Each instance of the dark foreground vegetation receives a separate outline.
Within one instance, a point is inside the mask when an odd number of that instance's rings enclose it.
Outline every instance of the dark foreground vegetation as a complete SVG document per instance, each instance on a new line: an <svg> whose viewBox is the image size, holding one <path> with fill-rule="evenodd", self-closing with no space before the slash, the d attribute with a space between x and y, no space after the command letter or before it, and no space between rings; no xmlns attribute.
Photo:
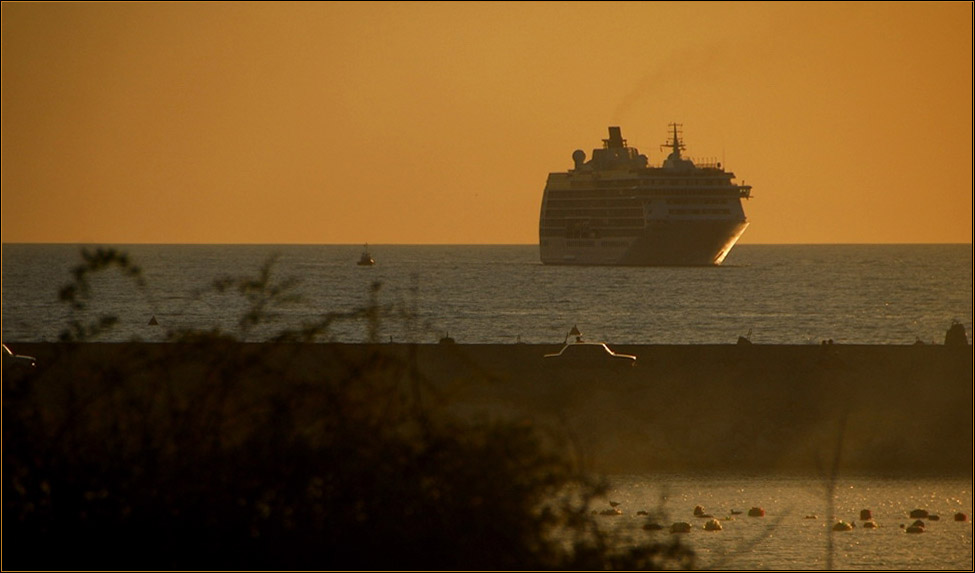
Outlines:
<svg viewBox="0 0 975 573"><path fill-rule="evenodd" d="M146 345L122 346L108 362L85 341L112 325L112 317L72 321L54 352L33 368L3 370L3 569L39 570L180 569L478 569L629 569L693 567L693 554L676 541L624 548L596 526L590 505L605 489L574 462L568 443L525 422L460 420L447 414L411 359L380 354L344 356L341 344L331 347L343 368L324 377L311 365L296 363L299 348L337 319L377 321L381 308L375 302L366 309L330 316L282 335L274 344L239 344L235 337L216 331L170 333L170 342L146 353ZM119 252L100 251L86 254L61 298L78 312L87 310L92 297L87 280L90 273L115 268L138 281L139 270ZM235 289L250 302L240 328L256 324L285 290L274 283L267 268L254 280L218 281L216 288Z"/></svg>

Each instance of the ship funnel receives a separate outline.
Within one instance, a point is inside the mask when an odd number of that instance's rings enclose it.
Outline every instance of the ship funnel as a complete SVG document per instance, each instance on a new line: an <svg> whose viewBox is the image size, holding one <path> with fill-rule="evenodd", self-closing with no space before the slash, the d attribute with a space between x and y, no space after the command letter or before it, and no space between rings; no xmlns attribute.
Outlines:
<svg viewBox="0 0 975 573"><path fill-rule="evenodd" d="M625 142L622 137L620 127L616 126L611 126L608 128L609 132L609 138L604 141L607 148L620 148L625 147Z"/></svg>

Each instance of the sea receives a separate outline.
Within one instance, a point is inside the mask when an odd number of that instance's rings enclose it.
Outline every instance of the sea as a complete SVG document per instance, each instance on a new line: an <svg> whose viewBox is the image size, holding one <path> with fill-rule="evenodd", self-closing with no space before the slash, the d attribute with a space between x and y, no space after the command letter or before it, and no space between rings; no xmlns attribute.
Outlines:
<svg viewBox="0 0 975 573"><path fill-rule="evenodd" d="M695 552L695 568L717 570L863 570L886 571L923 570L973 570L972 479L888 478L873 476L841 476L832 482L824 476L672 475L611 475L607 502L596 510L608 510L612 501L621 515L597 516L601 527L615 531L629 544L671 540L670 528L674 522L690 523L691 531L677 534L681 543ZM922 519L923 533L906 533L916 519L908 517L914 510L923 510L936 517ZM711 517L696 517L693 510L698 506L720 523L720 531L704 530L704 525ZM842 520L854 527L847 531L833 531L833 525ZM662 525L664 529L650 532L642 527L650 521ZM874 528L865 527L861 511L867 510ZM762 517L749 517L751 508L761 509ZM965 521L954 520L957 513L965 514Z"/></svg>
<svg viewBox="0 0 975 573"><path fill-rule="evenodd" d="M399 342L434 343L447 336L462 344L560 344L574 326L589 339L621 344L734 344L742 336L757 344L813 345L832 340L835 344L887 345L942 344L951 323L960 322L971 340L973 321L972 245L738 245L720 267L659 268L545 266L540 263L536 245L368 245L374 266L358 266L363 245L142 245L3 244L2 249L2 339L7 343L56 341L72 320L91 321L108 314L119 321L96 341L163 341L173 331L218 329L248 341L266 341L282 331L310 324L328 324L317 339L323 342ZM619 503L620 515L598 517L602 525L619 533L626 544L669 539L671 522L688 521L694 529L677 536L696 553L698 567L722 570L973 570L972 479L954 476L871 476L667 475L611 475L608 499ZM113 249L141 269L141 283L111 267L88 276L89 295L82 310L59 300L60 289L72 283L84 250ZM941 519L925 519L924 534L906 534L913 509L926 509ZM706 531L692 510L698 504L722 523L722 531ZM858 516L868 508L877 527L868 530ZM851 531L831 532L838 519L857 524ZM240 319L255 309L262 318L256 326ZM650 532L642 527L652 517L666 528ZM765 517L747 517L751 507L762 507Z"/></svg>
<svg viewBox="0 0 975 573"><path fill-rule="evenodd" d="M733 344L742 336L758 344L819 344L827 339L840 344L940 344L953 321L961 322L970 336L973 324L972 244L870 245L738 245L719 267L585 267L541 265L537 245L369 245L375 266L358 266L362 245L148 245L3 244L2 249L2 339L27 342L56 340L69 321L112 314L119 321L99 341L163 340L169 331L218 328L247 341L267 340L279 332L332 318L318 340L344 342L380 341L433 343L447 336L459 343L558 343L574 325L589 339L622 344ZM91 275L87 307L80 311L59 300L59 290L73 281L72 270L82 262L81 253L101 248L126 254L142 271L143 287L113 267ZM241 325L241 316L259 305L263 321L255 326ZM370 323L362 309L379 309L379 324ZM264 287L243 293L238 285L255 281Z"/></svg>

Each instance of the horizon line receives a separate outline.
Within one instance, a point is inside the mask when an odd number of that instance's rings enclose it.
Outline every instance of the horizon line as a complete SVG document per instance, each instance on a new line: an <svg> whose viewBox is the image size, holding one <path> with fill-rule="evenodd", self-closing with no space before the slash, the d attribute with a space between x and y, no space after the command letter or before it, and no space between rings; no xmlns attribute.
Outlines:
<svg viewBox="0 0 975 573"><path fill-rule="evenodd" d="M191 242L187 241L169 242L155 242L137 241L133 242L119 241L2 241L0 245L126 245L167 246L190 245L233 246L361 246L365 245L376 246L514 246L537 247L538 243L503 242L491 243L412 243L408 242L400 243L345 242L323 243L281 242ZM967 242L810 242L778 243L774 242L764 243L738 243L734 248L751 246L850 246L907 245L963 245L972 246L973 242Z"/></svg>

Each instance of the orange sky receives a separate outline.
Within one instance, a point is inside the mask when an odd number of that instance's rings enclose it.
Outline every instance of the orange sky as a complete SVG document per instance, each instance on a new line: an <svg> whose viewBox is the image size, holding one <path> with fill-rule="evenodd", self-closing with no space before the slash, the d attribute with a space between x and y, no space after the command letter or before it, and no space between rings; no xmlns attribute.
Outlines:
<svg viewBox="0 0 975 573"><path fill-rule="evenodd" d="M2 3L2 242L199 243L536 243L541 194L548 172L570 169L572 150L599 147L609 125L620 125L625 138L659 164L669 122L681 122L690 157L716 158L754 188L745 208L751 224L740 243L972 242L972 3L705 3L602 2L588 3Z"/></svg>

